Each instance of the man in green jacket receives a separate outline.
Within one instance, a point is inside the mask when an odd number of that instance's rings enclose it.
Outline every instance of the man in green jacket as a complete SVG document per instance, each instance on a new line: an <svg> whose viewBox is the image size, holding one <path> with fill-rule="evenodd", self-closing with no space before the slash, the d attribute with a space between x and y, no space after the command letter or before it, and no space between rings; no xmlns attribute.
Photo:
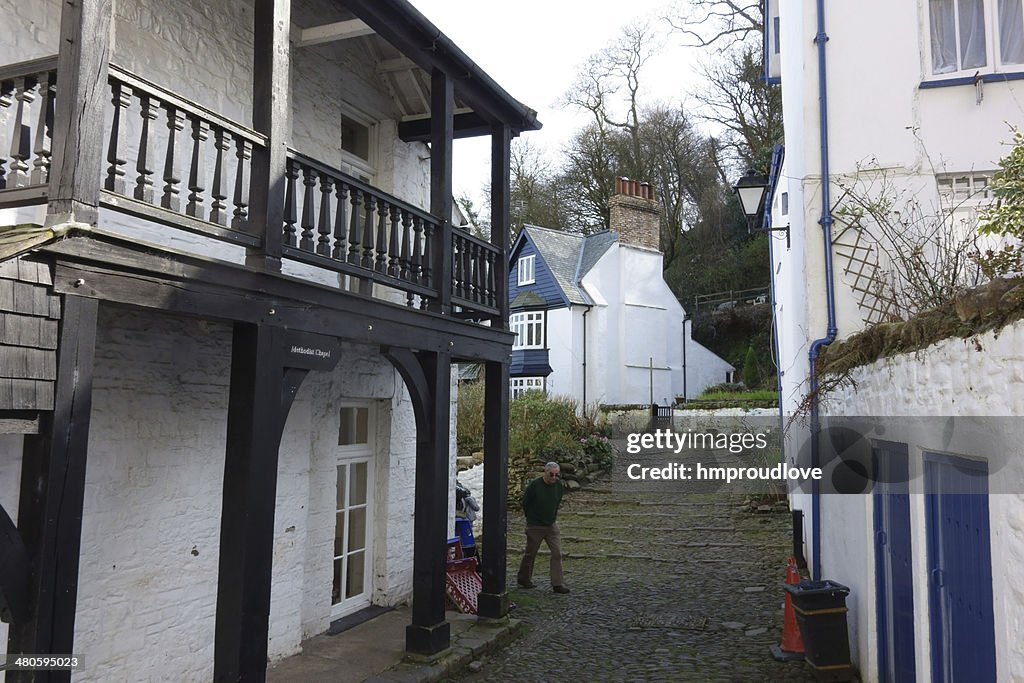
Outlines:
<svg viewBox="0 0 1024 683"><path fill-rule="evenodd" d="M563 487L560 477L560 465L555 462L548 462L545 466L543 476L532 480L525 488L522 500L522 508L526 517L526 532L527 540L525 552L518 573L518 584L525 588L534 588L535 584L531 581L535 560L542 540L546 542L551 553L550 564L550 575L552 588L555 593L567 594L571 591L563 582L560 534L556 519L557 512L563 495Z"/></svg>

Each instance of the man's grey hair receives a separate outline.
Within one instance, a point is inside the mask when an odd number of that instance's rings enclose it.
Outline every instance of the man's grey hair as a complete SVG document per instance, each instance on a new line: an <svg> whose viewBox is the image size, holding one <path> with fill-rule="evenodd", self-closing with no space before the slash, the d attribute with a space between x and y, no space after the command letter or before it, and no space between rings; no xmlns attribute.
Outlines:
<svg viewBox="0 0 1024 683"><path fill-rule="evenodd" d="M547 470L555 468L559 468L560 470L560 466L559 463L551 461L545 464L544 469Z"/></svg>

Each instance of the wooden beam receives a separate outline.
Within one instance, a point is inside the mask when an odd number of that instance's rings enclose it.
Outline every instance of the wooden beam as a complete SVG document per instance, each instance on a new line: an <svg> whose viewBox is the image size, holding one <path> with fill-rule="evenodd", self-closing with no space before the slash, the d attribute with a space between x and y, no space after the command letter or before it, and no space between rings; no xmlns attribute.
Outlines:
<svg viewBox="0 0 1024 683"><path fill-rule="evenodd" d="M267 137L266 146L254 146L251 163L249 222L251 231L263 240L262 248L247 251L247 264L273 271L281 271L282 226L284 221L285 173L287 162L287 146L290 135L290 45L289 38L291 0L254 0L253 128Z"/></svg>
<svg viewBox="0 0 1024 683"><path fill-rule="evenodd" d="M0 620L9 623L16 623L26 621L30 615L28 600L29 592L29 557L20 533L6 510L0 504Z"/></svg>
<svg viewBox="0 0 1024 683"><path fill-rule="evenodd" d="M456 113L453 118L453 138L459 139L492 134L492 125L481 117L475 112L467 111ZM425 117L405 120L400 122L398 127L399 137L406 142L426 142L431 140L431 117Z"/></svg>
<svg viewBox="0 0 1024 683"><path fill-rule="evenodd" d="M491 177L491 244L501 249L496 265L495 290L496 303L499 309L499 315L491 324L504 330L508 329L509 308L508 293L508 281L510 238L510 168L511 164L510 151L512 132L508 125L500 124L492 128Z"/></svg>
<svg viewBox="0 0 1024 683"><path fill-rule="evenodd" d="M451 312L452 252L452 229L451 220L453 208L453 168L452 163L454 119L454 82L442 71L435 69L431 75L431 198L430 203L431 215L441 218L439 247L433 255L433 281L437 283L439 295L435 309L443 315Z"/></svg>
<svg viewBox="0 0 1024 683"><path fill-rule="evenodd" d="M57 266L56 288L60 291L75 292L109 301L200 317L274 325L347 339L354 342L379 345L388 344L419 350L450 351L455 357L468 360L504 360L508 359L512 338L508 333L442 316L337 292L321 297L318 291L295 298L283 293L292 287L264 289L257 283L248 291L242 286L229 288L195 281L163 278L62 263ZM266 299L253 298L251 291L265 291Z"/></svg>
<svg viewBox="0 0 1024 683"><path fill-rule="evenodd" d="M48 192L50 200L48 212L53 222L73 221L95 225L97 221L102 161L104 157L104 128L105 106L109 98L107 73L110 53L110 37L112 21L112 0L89 0L61 3L60 48L58 58L58 72L60 95L55 101L51 163Z"/></svg>
<svg viewBox="0 0 1024 683"><path fill-rule="evenodd" d="M382 74L419 69L419 65L407 57L398 58L379 61L376 68L377 74Z"/></svg>
<svg viewBox="0 0 1024 683"><path fill-rule="evenodd" d="M58 352L58 369L54 410L44 416L39 434L25 437L18 519L18 527L30 560L29 619L11 625L8 638L8 653L69 655L73 652L87 449L89 430L98 302L84 297L64 296ZM70 681L70 671L28 672L7 672L9 683L27 681Z"/></svg>
<svg viewBox="0 0 1024 683"><path fill-rule="evenodd" d="M301 29L295 46L300 48L330 42L345 40L376 33L361 20L354 19Z"/></svg>
<svg viewBox="0 0 1024 683"><path fill-rule="evenodd" d="M279 447L284 419L282 407L284 392L281 351L274 328L236 322L233 335L221 528L214 657L214 681L265 680L273 555L273 541Z"/></svg>
<svg viewBox="0 0 1024 683"><path fill-rule="evenodd" d="M421 352L415 354L395 349L384 349L385 354L406 381L417 417L417 435L414 514L413 607L412 623L406 628L406 650L413 654L434 655L450 647L450 625L445 619L447 514L448 501L451 377L452 359L450 354Z"/></svg>
<svg viewBox="0 0 1024 683"><path fill-rule="evenodd" d="M478 601L478 615L483 618L498 619L508 616L509 600L506 585L507 539L507 475L509 414L508 410L509 394L509 364L489 362L485 367L484 446L484 500L489 502L484 508L483 531L483 565L482 569L483 585Z"/></svg>

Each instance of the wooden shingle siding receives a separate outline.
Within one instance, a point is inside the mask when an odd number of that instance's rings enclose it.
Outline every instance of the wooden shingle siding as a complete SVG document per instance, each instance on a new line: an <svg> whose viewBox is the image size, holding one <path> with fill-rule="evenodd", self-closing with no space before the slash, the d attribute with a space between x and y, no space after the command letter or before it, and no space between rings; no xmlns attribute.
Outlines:
<svg viewBox="0 0 1024 683"><path fill-rule="evenodd" d="M521 291L532 291L545 300L549 308L560 308L568 305L565 295L544 260L542 255L538 253L534 244L528 236L510 262L509 282L509 302L513 301ZM518 258L531 255L536 255L534 266L534 283L522 286L518 286Z"/></svg>
<svg viewBox="0 0 1024 683"><path fill-rule="evenodd" d="M52 274L48 264L26 258L19 258L0 263L0 410L39 411L53 409L53 385L56 375L56 353L60 304L58 296L51 294Z"/></svg>

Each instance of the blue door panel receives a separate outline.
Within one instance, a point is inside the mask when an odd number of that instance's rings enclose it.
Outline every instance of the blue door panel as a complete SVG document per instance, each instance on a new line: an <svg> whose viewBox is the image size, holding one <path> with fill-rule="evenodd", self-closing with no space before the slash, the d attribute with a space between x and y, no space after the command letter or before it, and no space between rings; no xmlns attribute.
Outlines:
<svg viewBox="0 0 1024 683"><path fill-rule="evenodd" d="M905 444L878 441L873 446L873 466L876 483L873 496L874 507L876 600L879 661L879 680L886 683L891 682L913 681L916 677L910 513L908 453Z"/></svg>
<svg viewBox="0 0 1024 683"><path fill-rule="evenodd" d="M976 681L980 683L996 680L995 650L988 499L987 463L953 456L925 453L925 485L926 501L932 677L934 681Z"/></svg>

